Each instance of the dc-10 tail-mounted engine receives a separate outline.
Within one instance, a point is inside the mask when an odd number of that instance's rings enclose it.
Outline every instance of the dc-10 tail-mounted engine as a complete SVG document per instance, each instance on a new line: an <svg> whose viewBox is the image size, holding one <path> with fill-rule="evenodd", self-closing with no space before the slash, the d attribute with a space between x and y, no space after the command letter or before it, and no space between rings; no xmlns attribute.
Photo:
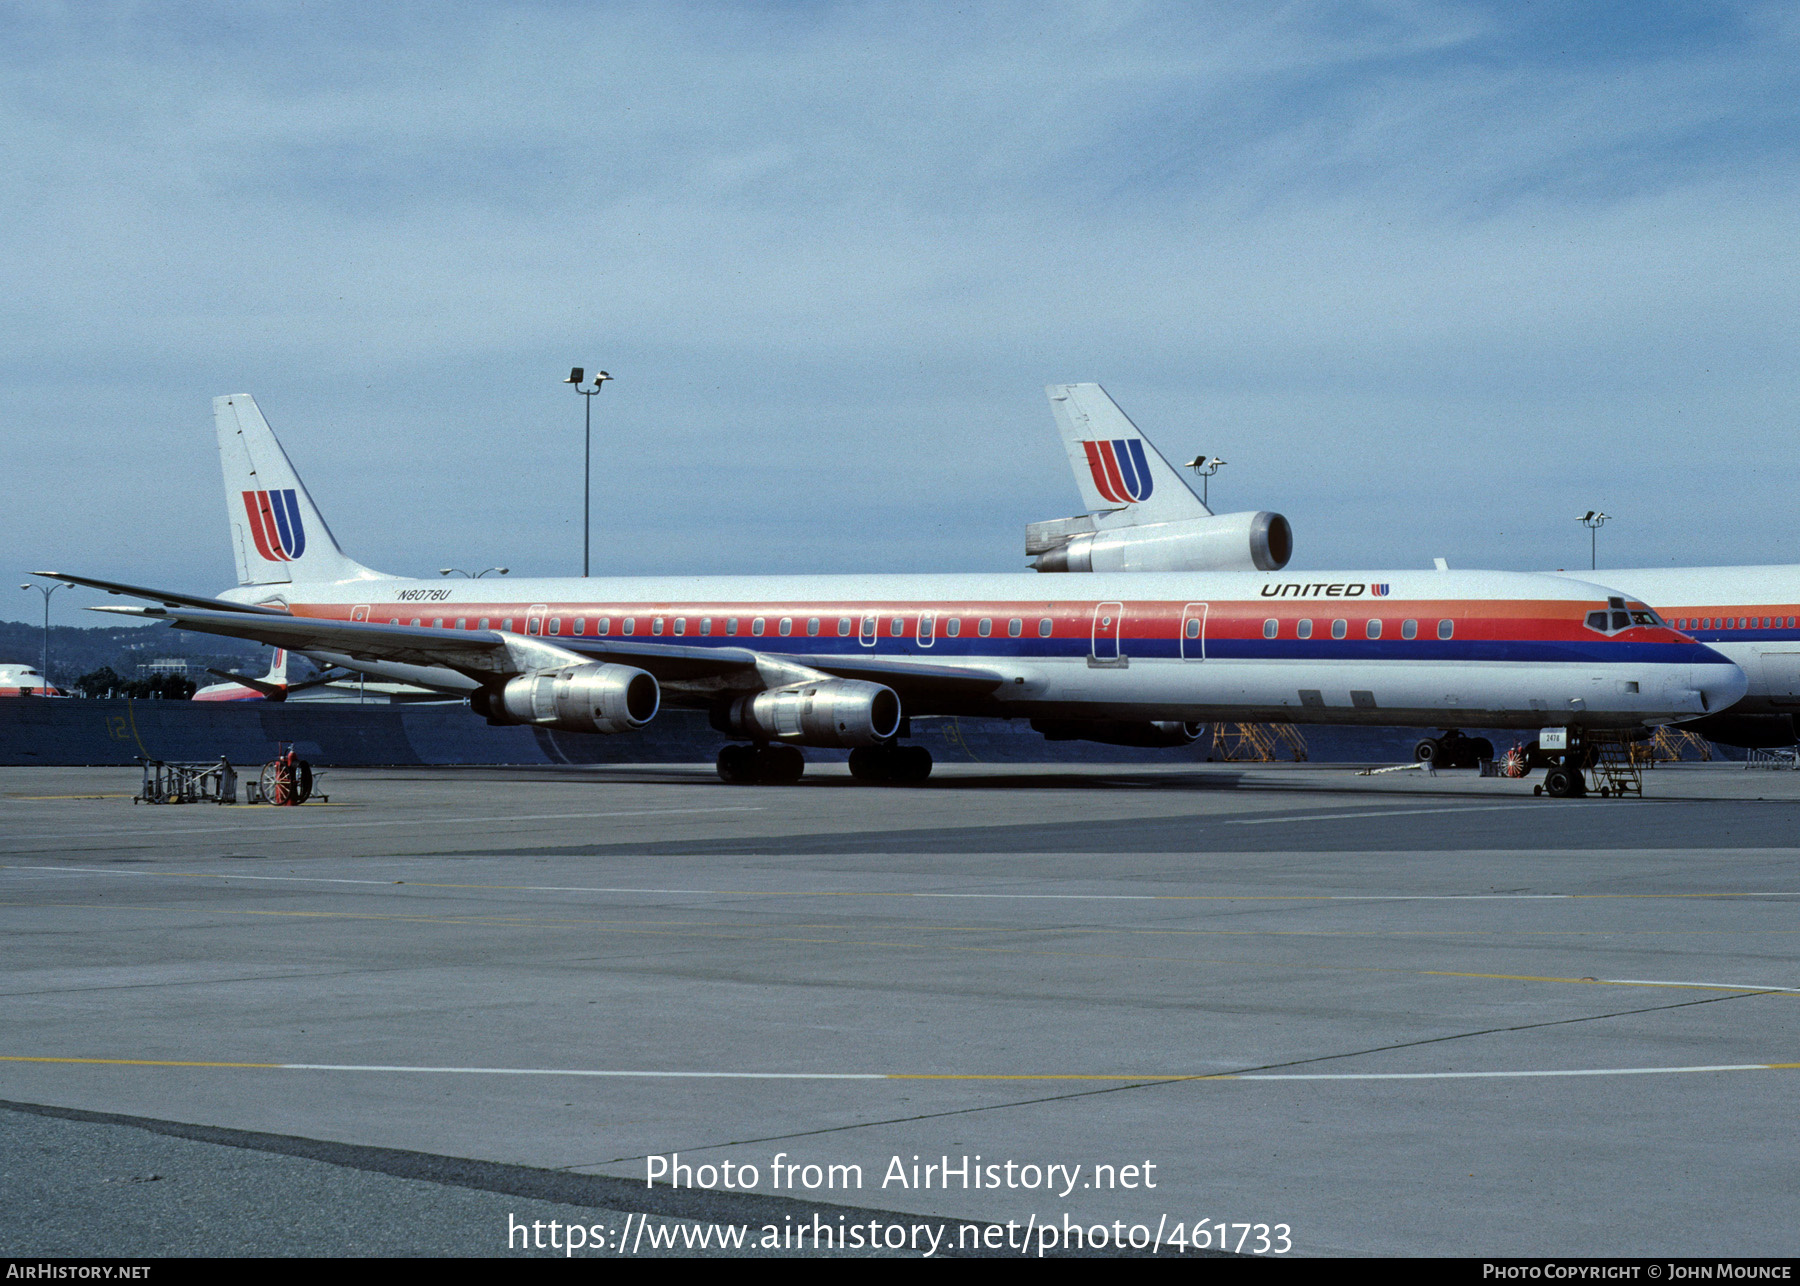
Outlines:
<svg viewBox="0 0 1800 1286"><path fill-rule="evenodd" d="M492 724L523 724L589 733L616 733L638 730L650 722L660 707L660 688L655 677L646 671L622 665L594 663L526 674L511 679L498 689L482 689L471 696L471 706Z"/></svg>
<svg viewBox="0 0 1800 1286"><path fill-rule="evenodd" d="M902 711L898 694L884 685L859 680L839 679L795 684L733 699L714 708L711 721L717 730L762 741L778 741L821 747L863 747L881 745L891 740L899 730Z"/></svg>
<svg viewBox="0 0 1800 1286"><path fill-rule="evenodd" d="M1026 552L1038 572L1279 570L1287 564L1293 552L1293 533L1287 518L1267 511L1193 517L1157 523L1101 527L1088 515L1029 524L1026 533Z"/></svg>

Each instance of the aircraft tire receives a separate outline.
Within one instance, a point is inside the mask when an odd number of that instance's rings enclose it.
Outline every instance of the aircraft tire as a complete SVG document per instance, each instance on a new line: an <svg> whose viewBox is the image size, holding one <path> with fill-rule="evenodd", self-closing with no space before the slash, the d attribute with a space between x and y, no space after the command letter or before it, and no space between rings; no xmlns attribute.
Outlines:
<svg viewBox="0 0 1800 1286"><path fill-rule="evenodd" d="M1547 794L1555 798L1568 798L1581 793L1578 789L1579 778L1575 769L1559 765L1548 770L1544 786Z"/></svg>
<svg viewBox="0 0 1800 1286"><path fill-rule="evenodd" d="M859 747L852 750L848 758L848 767L853 779L876 784L891 780L891 750L886 747Z"/></svg>
<svg viewBox="0 0 1800 1286"><path fill-rule="evenodd" d="M717 775L727 784L752 784L758 779L755 747L734 744L723 747L717 756Z"/></svg>
<svg viewBox="0 0 1800 1286"><path fill-rule="evenodd" d="M798 782L804 774L805 760L799 748L783 744L774 744L755 748L756 779L764 784L777 785L790 785Z"/></svg>
<svg viewBox="0 0 1800 1286"><path fill-rule="evenodd" d="M929 751L921 746L896 747L895 754L898 770L895 774L896 780L909 783L919 783L929 779L933 766L933 759Z"/></svg>
<svg viewBox="0 0 1800 1286"><path fill-rule="evenodd" d="M1442 745L1436 738L1426 738L1421 740L1415 745L1414 752L1415 762L1428 763L1437 766L1442 763L1443 749Z"/></svg>

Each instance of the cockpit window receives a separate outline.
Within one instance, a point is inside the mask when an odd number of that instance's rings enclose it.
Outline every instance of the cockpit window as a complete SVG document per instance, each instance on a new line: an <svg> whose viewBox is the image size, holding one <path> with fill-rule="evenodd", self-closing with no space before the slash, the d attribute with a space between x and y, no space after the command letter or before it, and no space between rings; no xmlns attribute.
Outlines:
<svg viewBox="0 0 1800 1286"><path fill-rule="evenodd" d="M1636 627L1650 626L1667 628L1666 622L1652 610L1642 606L1623 611L1616 600L1612 600L1612 605L1609 610L1597 610L1586 613L1585 622L1588 628L1604 633L1613 633Z"/></svg>

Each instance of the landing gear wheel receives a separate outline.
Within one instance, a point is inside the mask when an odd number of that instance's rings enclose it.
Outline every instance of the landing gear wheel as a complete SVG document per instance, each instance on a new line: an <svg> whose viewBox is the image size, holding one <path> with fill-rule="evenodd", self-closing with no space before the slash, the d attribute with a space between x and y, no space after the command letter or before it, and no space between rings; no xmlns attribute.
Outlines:
<svg viewBox="0 0 1800 1286"><path fill-rule="evenodd" d="M1442 745L1437 739L1431 738L1419 740L1414 749L1415 761L1436 765L1442 762Z"/></svg>
<svg viewBox="0 0 1800 1286"><path fill-rule="evenodd" d="M1473 757L1477 763L1483 760L1493 760L1495 756L1495 749L1491 741L1485 738L1477 738L1472 741L1471 746Z"/></svg>
<svg viewBox="0 0 1800 1286"><path fill-rule="evenodd" d="M933 759L929 751L921 746L905 746L896 748L895 754L898 761L896 780L911 783L918 783L929 779L933 766Z"/></svg>
<svg viewBox="0 0 1800 1286"><path fill-rule="evenodd" d="M929 751L919 746L884 745L858 748L852 751L848 761L852 777L862 781L885 783L915 783L925 781L931 773L933 761Z"/></svg>
<svg viewBox="0 0 1800 1286"><path fill-rule="evenodd" d="M884 782L889 780L887 747L859 747L852 750L848 758L848 768L853 778L867 782Z"/></svg>
<svg viewBox="0 0 1800 1286"><path fill-rule="evenodd" d="M790 745L774 744L756 747L755 752L757 779L764 784L779 785L789 785L798 782L804 773L805 761L799 749Z"/></svg>
<svg viewBox="0 0 1800 1286"><path fill-rule="evenodd" d="M1580 786L1580 778L1576 770L1559 764L1548 771L1544 784L1545 792L1555 798L1569 798L1582 793Z"/></svg>
<svg viewBox="0 0 1800 1286"><path fill-rule="evenodd" d="M719 778L728 784L753 784L757 779L756 747L745 745L726 745L718 754L716 767Z"/></svg>

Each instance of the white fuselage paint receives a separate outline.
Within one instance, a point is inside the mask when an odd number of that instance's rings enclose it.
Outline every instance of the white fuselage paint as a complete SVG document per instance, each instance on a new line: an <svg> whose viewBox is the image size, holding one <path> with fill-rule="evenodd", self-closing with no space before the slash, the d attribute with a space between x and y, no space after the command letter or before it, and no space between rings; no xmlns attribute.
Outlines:
<svg viewBox="0 0 1800 1286"><path fill-rule="evenodd" d="M827 667L836 658L971 666L1001 676L999 688L979 700L914 696L908 712L982 711L1011 716L1145 720L1225 720L1449 727L1629 727L1703 715L1737 702L1748 683L1728 659L1670 630L1648 627L1618 638L1582 630L1582 618L1619 591L1561 576L1486 572L1280 572L1193 573L782 576L424 580L377 576L342 582L243 586L225 593L227 601L284 605L297 615L474 629L481 617L579 653L593 643L743 648ZM448 670L326 657L384 677L469 691L475 683ZM1126 624L1116 663L1101 620L1113 603ZM739 617L739 633L699 635L700 619ZM568 634L578 614L587 629L602 613L612 618L605 638ZM1182 613L1195 608L1203 623L1199 639L1182 638ZM879 617L876 641L863 647L861 623L867 613ZM1378 645L1365 638L1371 615L1383 621ZM848 639L835 634L840 615L857 622ZM1157 637L1133 637L1132 629L1160 622ZM622 637L623 608L635 615L635 633ZM1302 617L1313 622L1310 641L1294 637ZM1054 637L1039 639L1037 621L1054 620ZM1346 639L1331 639L1331 623L1349 621ZM1260 637L1263 618L1277 621L1275 639ZM1014 615L1025 622L1021 637L1005 636ZM984 615L995 623L988 638L974 632ZM1451 640L1438 639L1438 621L1453 621ZM1399 637L1407 620L1418 621L1415 640ZM823 618L821 636L804 633L813 616ZM918 621L925 612L936 617L928 639ZM794 620L794 634L776 633L782 617ZM951 617L963 627L955 639L945 635ZM756 616L765 620L766 633L749 633ZM889 632L896 615L905 623L901 636Z"/></svg>

